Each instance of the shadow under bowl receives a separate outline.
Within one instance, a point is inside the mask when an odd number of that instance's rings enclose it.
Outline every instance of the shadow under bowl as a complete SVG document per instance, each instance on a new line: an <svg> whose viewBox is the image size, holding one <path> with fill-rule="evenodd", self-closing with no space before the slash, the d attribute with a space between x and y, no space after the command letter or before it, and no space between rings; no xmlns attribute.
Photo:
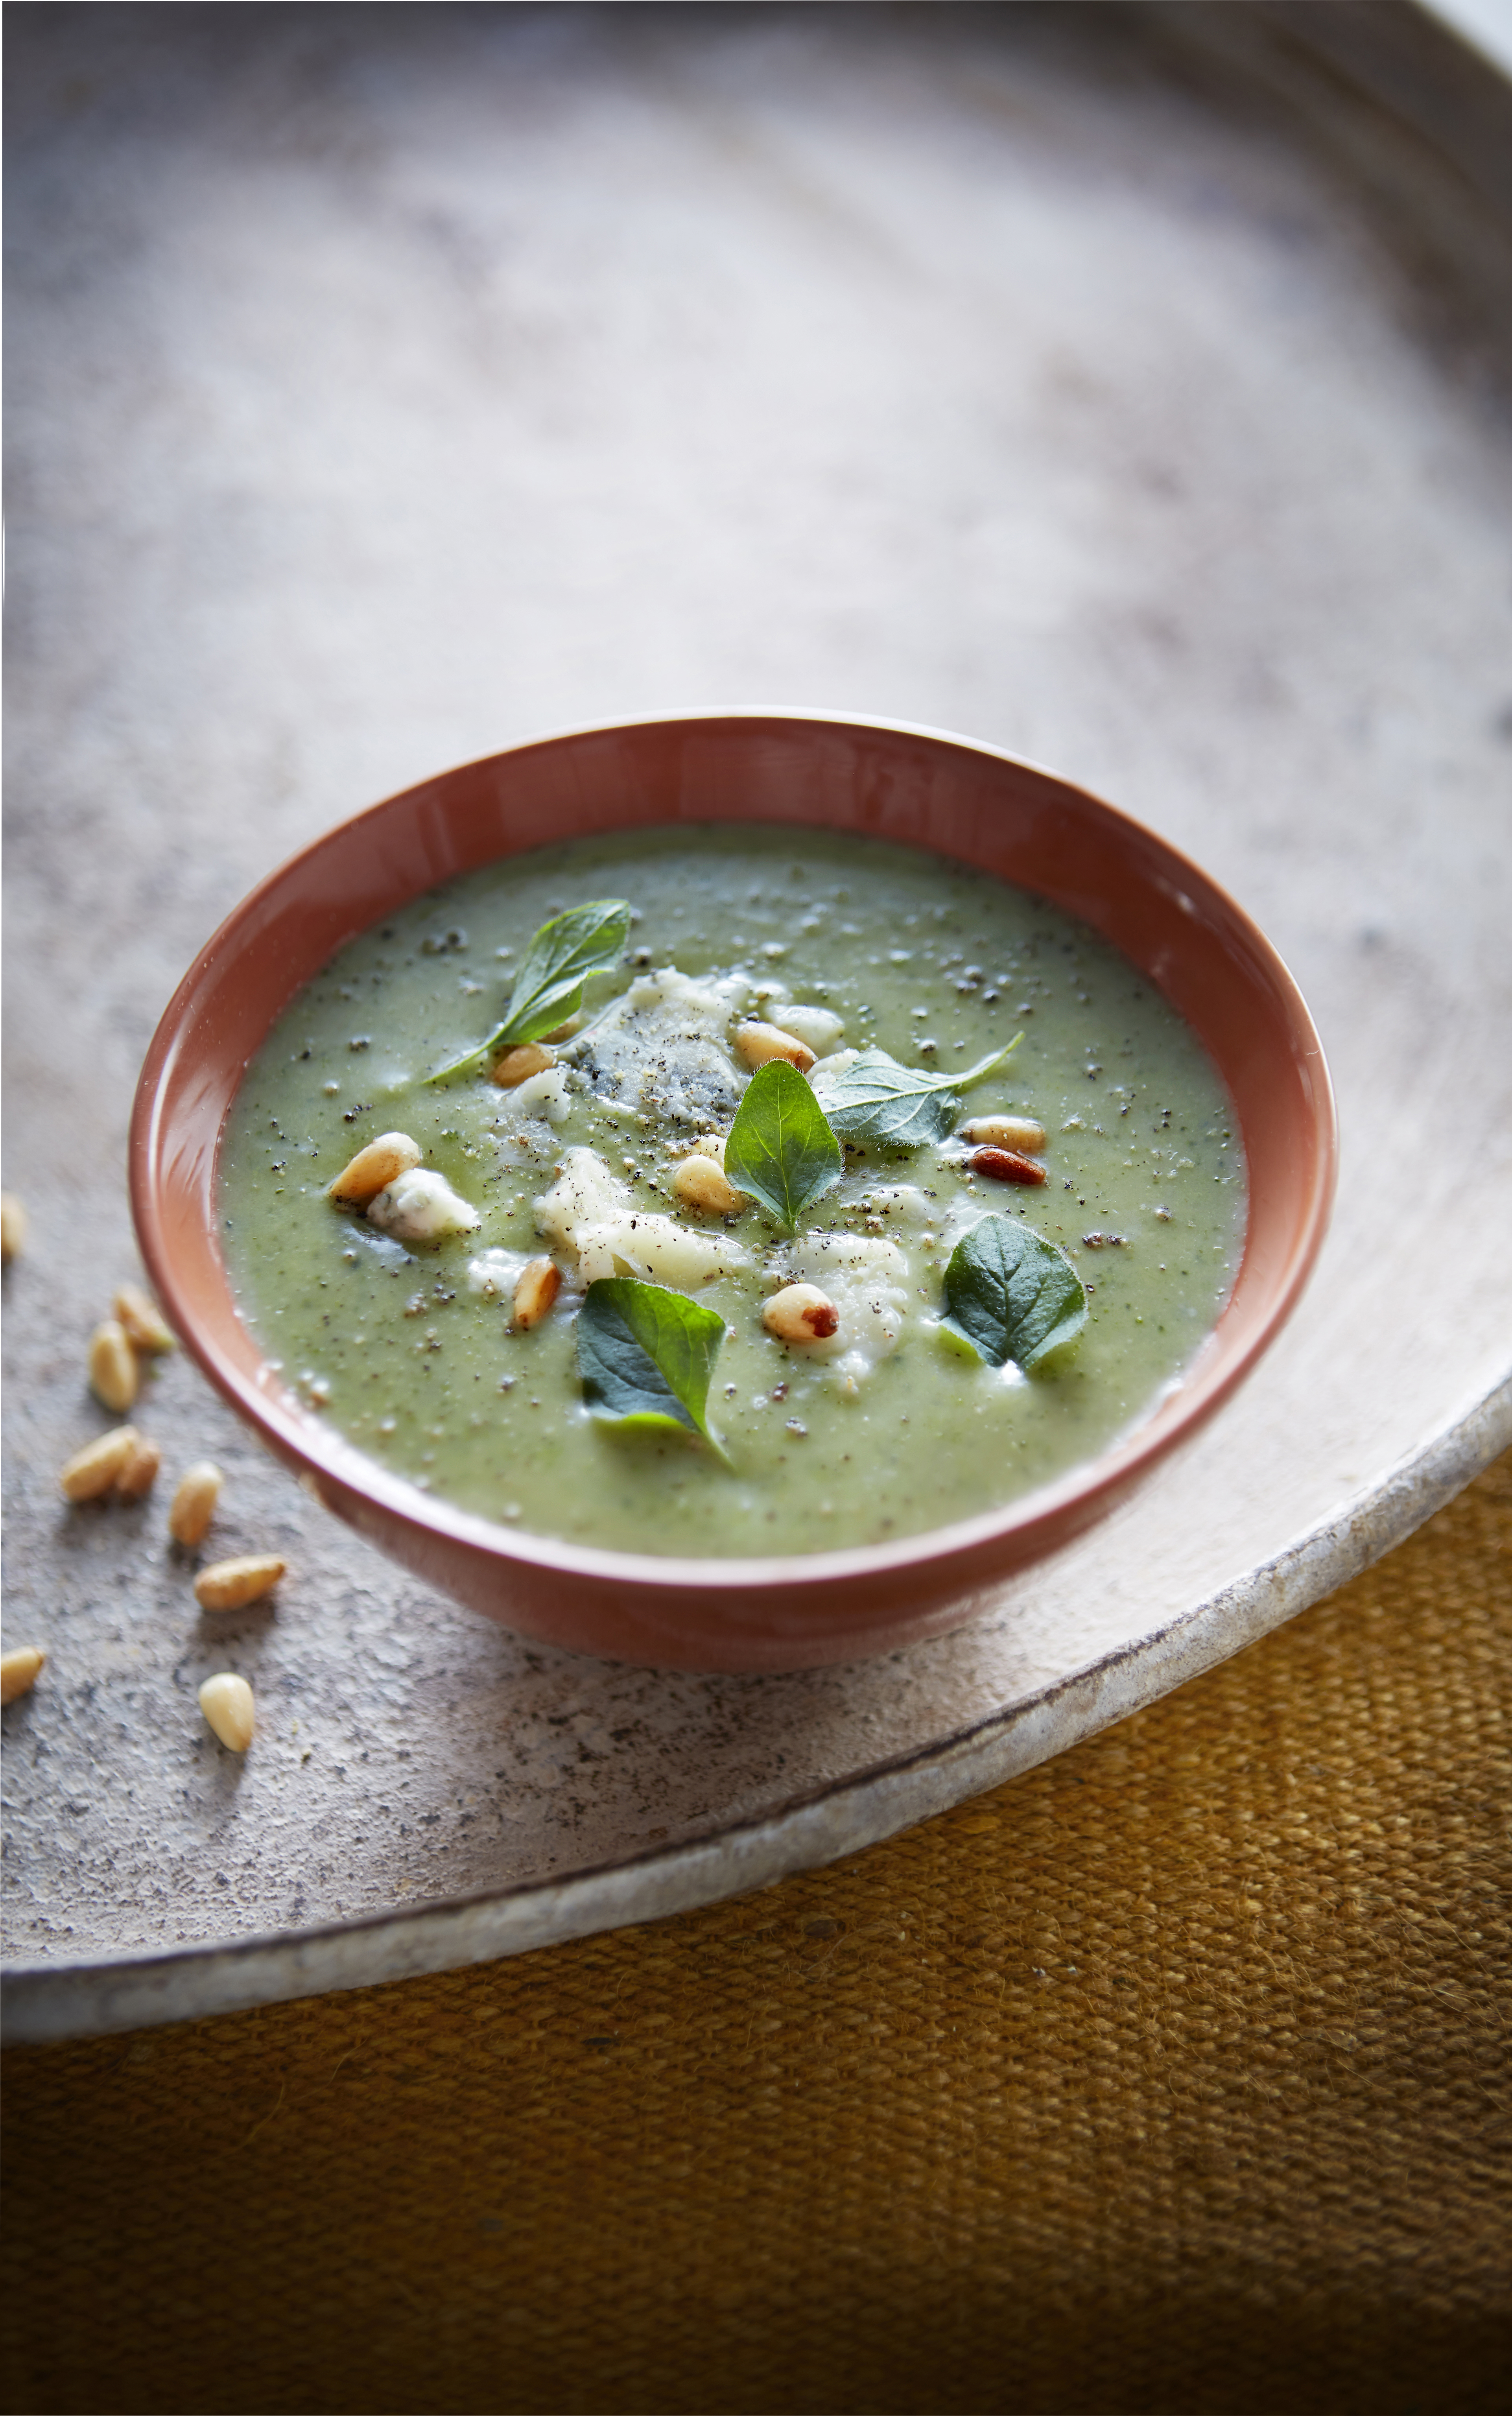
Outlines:
<svg viewBox="0 0 1512 2416"><path fill-rule="evenodd" d="M658 1667L774 1672L858 1659L949 1629L989 1608L1003 1578L1064 1545L1106 1513L1220 1404L1256 1362L1296 1302L1323 1239L1333 1197L1337 1141L1331 1088L1318 1035L1289 972L1252 921L1196 867L1127 816L1065 780L987 747L919 728L835 717L764 714L682 717L579 732L524 745L441 775L344 822L273 872L230 915L184 977L149 1048L135 1099L129 1154L132 1204L144 1259L171 1322L210 1381L325 1506L431 1583L520 1633L566 1648ZM1237 1112L1250 1190L1242 1264L1226 1307L1181 1384L1137 1429L1048 1487L994 1512L885 1545L772 1559L679 1559L597 1549L508 1530L422 1493L365 1457L284 1389L238 1314L217 1237L217 1158L229 1110L247 1067L285 1006L344 944L435 883L524 850L618 830L716 822L824 826L930 850L1034 891L1091 926L1157 986L1199 1036L1224 1079Z"/></svg>

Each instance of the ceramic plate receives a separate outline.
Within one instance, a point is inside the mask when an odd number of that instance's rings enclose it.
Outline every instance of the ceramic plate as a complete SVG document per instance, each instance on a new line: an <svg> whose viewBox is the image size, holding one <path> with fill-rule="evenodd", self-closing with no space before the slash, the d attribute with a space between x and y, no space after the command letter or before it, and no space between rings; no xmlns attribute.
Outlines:
<svg viewBox="0 0 1512 2416"><path fill-rule="evenodd" d="M1027 1766L1239 1648L1406 1534L1512 1434L1507 845L1512 746L1504 541L1509 489L1504 87L1411 11L1225 10L104 12L24 12L11 49L13 460L8 1186L27 1198L33 1244L7 1278L8 1637L50 1651L38 1688L6 1714L10 2035L123 2027L437 1968L698 1903L854 1849ZM775 1679L673 1677L524 1647L373 1557L265 1460L179 1357L144 1412L172 1470L208 1452L228 1469L224 1548L280 1548L292 1565L278 1608L208 1630L164 1541L161 1510L67 1512L54 1471L101 1422L81 1382L85 1336L133 1262L121 1169L136 1065L177 976L233 902L275 862L369 798L544 727L768 702L951 727L1057 767L1116 800L1207 867L1281 948L1317 1018L1338 1089L1344 1155L1335 1225L1302 1308L1239 1397L1135 1502L1058 1557L1004 1585L975 1626L875 1664ZM245 1763L219 1755L194 1706L199 1678L230 1663L253 1678L265 1730Z"/></svg>

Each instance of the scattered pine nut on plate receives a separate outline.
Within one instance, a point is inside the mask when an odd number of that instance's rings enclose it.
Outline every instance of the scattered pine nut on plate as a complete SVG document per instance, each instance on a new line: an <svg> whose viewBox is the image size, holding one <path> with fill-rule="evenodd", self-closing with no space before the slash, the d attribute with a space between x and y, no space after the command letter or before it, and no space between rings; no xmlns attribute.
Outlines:
<svg viewBox="0 0 1512 2416"><path fill-rule="evenodd" d="M277 1554L245 1556L215 1563L202 1571L195 1579L194 1593L203 1609L220 1612L239 1609L260 1599L275 1586L285 1571L286 1562Z"/></svg>
<svg viewBox="0 0 1512 2416"><path fill-rule="evenodd" d="M139 1435L130 1453L121 1467L115 1478L115 1492L125 1502L140 1501L154 1486L160 1466L161 1455L159 1444Z"/></svg>
<svg viewBox="0 0 1512 2416"><path fill-rule="evenodd" d="M112 1488L143 1442L134 1426L123 1426L98 1437L71 1457L58 1473L61 1490L69 1502L79 1502L98 1497Z"/></svg>
<svg viewBox="0 0 1512 2416"><path fill-rule="evenodd" d="M174 1351L176 1342L156 1303L141 1287L129 1283L116 1288L113 1303L113 1314L134 1349L151 1354L161 1354Z"/></svg>
<svg viewBox="0 0 1512 2416"><path fill-rule="evenodd" d="M204 1538L215 1511L223 1482L222 1472L213 1463L206 1460L192 1464L182 1475L175 1489L168 1516L168 1528L173 1538L187 1548L195 1548Z"/></svg>
<svg viewBox="0 0 1512 2416"><path fill-rule="evenodd" d="M23 1255L26 1242L28 1222L27 1214L23 1202L15 1194L0 1193L0 1261L7 1265Z"/></svg>
<svg viewBox="0 0 1512 2416"><path fill-rule="evenodd" d="M220 1743L233 1752L244 1753L251 1742L254 1726L254 1699L249 1681L234 1672L219 1672L204 1682L198 1691L198 1699L204 1717Z"/></svg>
<svg viewBox="0 0 1512 2416"><path fill-rule="evenodd" d="M0 1705L8 1705L30 1691L47 1657L45 1652L36 1647L20 1647L0 1654Z"/></svg>
<svg viewBox="0 0 1512 2416"><path fill-rule="evenodd" d="M88 1374L91 1388L104 1407L118 1414L133 1406L140 1385L139 1366L123 1325L113 1318L97 1326L89 1343Z"/></svg>

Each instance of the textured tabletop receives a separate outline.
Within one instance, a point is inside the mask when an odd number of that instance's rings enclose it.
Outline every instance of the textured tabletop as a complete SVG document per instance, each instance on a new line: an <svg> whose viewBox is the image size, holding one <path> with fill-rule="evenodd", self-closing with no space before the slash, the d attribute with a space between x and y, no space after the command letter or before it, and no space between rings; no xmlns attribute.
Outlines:
<svg viewBox="0 0 1512 2416"><path fill-rule="evenodd" d="M7 2406L35 2410L520 2412L886 2411L998 2416L1008 2410L1502 2416L1511 2325L1503 2141L1509 2106L1508 1669L1512 1668L1512 1460L1504 1460L1409 1545L1253 1651L1020 1781L850 1861L731 1905L487 1967L144 2034L6 2055Z"/></svg>

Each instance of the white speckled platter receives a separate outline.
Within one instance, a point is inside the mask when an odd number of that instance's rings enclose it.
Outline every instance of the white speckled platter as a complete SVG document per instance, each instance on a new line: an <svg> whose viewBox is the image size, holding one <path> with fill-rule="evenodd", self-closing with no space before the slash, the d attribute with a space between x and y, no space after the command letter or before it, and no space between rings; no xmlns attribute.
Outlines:
<svg viewBox="0 0 1512 2416"><path fill-rule="evenodd" d="M5 1714L9 2035L120 2028L441 1967L702 1902L856 1847L1031 1764L1235 1650L1389 1548L1512 1438L1511 596L1510 212L1497 198L1506 88L1410 11L1352 53L1359 11L1216 9L184 9L22 12L10 33L11 427L7 1185L27 1199L33 1245L6 1278L8 1638L50 1652L37 1690ZM277 1608L206 1626L162 1534L161 1509L67 1511L54 1471L104 1421L83 1389L83 1339L133 1258L121 1167L135 1066L183 964L253 879L332 820L438 768L555 724L770 702L945 725L1052 763L1140 814L1206 865L1257 915L1299 976L1331 1053L1345 1141L1336 1225L1302 1310L1239 1399L1115 1519L1012 1585L971 1630L874 1665L773 1680L671 1677L527 1649L377 1560L261 1456L181 1359L164 1368L145 1416L172 1468L208 1451L228 1468L226 1549L276 1545L292 1563ZM219 1752L194 1706L199 1678L228 1662L252 1677L265 1726L245 1763ZM1377 102L1394 77L1421 102L1418 133Z"/></svg>

